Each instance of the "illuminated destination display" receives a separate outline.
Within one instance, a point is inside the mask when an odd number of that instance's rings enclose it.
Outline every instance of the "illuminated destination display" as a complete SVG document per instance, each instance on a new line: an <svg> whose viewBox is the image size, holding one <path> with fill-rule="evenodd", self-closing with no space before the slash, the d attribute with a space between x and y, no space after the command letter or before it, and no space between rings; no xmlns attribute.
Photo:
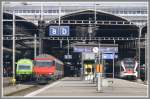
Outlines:
<svg viewBox="0 0 150 99"><path fill-rule="evenodd" d="M114 54L102 54L102 59L111 59L118 58L118 55Z"/></svg>
<svg viewBox="0 0 150 99"><path fill-rule="evenodd" d="M76 46L72 49L74 49L74 52L93 52L93 47L91 46ZM100 52L103 53L118 53L118 47L100 47Z"/></svg>

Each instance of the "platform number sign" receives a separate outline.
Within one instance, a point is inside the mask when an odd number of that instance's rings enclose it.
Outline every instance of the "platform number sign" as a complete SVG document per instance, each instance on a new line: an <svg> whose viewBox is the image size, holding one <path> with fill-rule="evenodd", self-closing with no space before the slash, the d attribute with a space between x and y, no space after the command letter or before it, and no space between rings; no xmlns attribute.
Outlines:
<svg viewBox="0 0 150 99"><path fill-rule="evenodd" d="M50 26L49 31L49 35L52 36L57 36L58 34L58 27L54 26Z"/></svg>
<svg viewBox="0 0 150 99"><path fill-rule="evenodd" d="M69 26L50 26L49 29L49 36L69 36L70 32L69 34L70 30L69 32Z"/></svg>
<svg viewBox="0 0 150 99"><path fill-rule="evenodd" d="M62 26L59 28L60 34L62 36L69 36L69 26Z"/></svg>

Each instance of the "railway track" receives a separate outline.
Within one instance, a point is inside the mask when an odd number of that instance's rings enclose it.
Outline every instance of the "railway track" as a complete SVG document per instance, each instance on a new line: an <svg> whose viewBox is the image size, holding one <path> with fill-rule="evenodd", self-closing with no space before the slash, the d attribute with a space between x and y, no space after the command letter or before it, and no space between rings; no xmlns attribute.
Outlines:
<svg viewBox="0 0 150 99"><path fill-rule="evenodd" d="M22 82L16 82L16 84L34 84L36 82L34 81L26 81ZM12 83L10 82L8 83L3 83L3 88L7 87L12 86Z"/></svg>
<svg viewBox="0 0 150 99"><path fill-rule="evenodd" d="M33 86L23 89L16 91L15 91L11 93L3 95L6 96L23 96L29 93L39 89L45 86L46 85L48 84L38 84L34 82L32 82ZM50 84L55 81L49 81L48 85L49 84ZM30 83L31 85L31 82ZM26 82L26 84L27 84L27 83Z"/></svg>
<svg viewBox="0 0 150 99"><path fill-rule="evenodd" d="M40 88L42 87L37 86L33 86L31 87L17 91L4 95L5 96L23 96L31 92Z"/></svg>

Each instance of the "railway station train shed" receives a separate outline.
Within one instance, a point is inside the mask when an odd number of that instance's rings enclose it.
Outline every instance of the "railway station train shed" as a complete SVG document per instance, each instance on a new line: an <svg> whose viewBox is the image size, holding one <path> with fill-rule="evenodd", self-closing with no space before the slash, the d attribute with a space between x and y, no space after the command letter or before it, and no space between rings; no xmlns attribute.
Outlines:
<svg viewBox="0 0 150 99"><path fill-rule="evenodd" d="M16 28L15 32L16 32L15 36L17 37L22 36L26 37L27 36L34 36L34 34L38 34L37 26L32 23L25 21L20 21L23 20L24 20L24 19L18 16L16 16L16 20L21 20L19 21L16 21L15 26L16 24ZM12 21L8 21L6 20L11 20L13 18L12 14L6 13L3 14L4 19L4 23L3 21L4 27L3 26L4 30L4 36L8 36L8 37L10 36L11 38L13 29L12 25ZM20 46L20 48L22 47L29 46L25 44L24 45L24 40L19 41L15 42L18 44L16 44L17 50ZM11 41L9 40L7 41L5 41L4 44L5 47L11 49L12 45L11 47Z"/></svg>
<svg viewBox="0 0 150 99"><path fill-rule="evenodd" d="M147 26L145 26L142 30L136 25L129 20L120 16L117 16L113 14L106 12L102 11L86 10L82 10L80 11L76 11L54 19L47 22L43 20L38 20L38 25L36 25L18 16L16 16L16 52L18 56L16 57L28 57L33 58L34 44L34 34L37 34L37 45L38 50L37 54L40 53L45 53L52 54L59 58L59 59L64 60L64 56L62 55L66 55L69 51L70 54L74 55L74 60L69 60L75 65L79 65L76 63L78 63L80 55L75 55L73 54L78 54L73 51L74 44L77 43L85 42L85 44L90 44L91 42L95 44L118 44L118 56L119 58L130 57L137 57L138 55L138 39L141 32L141 40L147 32ZM9 63L11 59L12 40L10 39L12 36L12 22L8 21L10 18L12 21L13 15L8 13L4 13L4 37L4 59L7 64L7 59L9 59ZM69 26L70 30L69 36L60 36L50 35L50 27L53 26ZM32 37L29 39L22 39L18 37ZM8 48L9 50L10 54L9 56L6 52ZM140 56L144 58L146 56Z"/></svg>
<svg viewBox="0 0 150 99"><path fill-rule="evenodd" d="M67 51L66 53L68 46L66 45L70 44L70 53L73 54L74 54L74 45L75 47L76 43L85 42L85 44L90 45L90 42L93 42L95 44L100 44L98 43L105 44L118 44L118 53L119 59L121 59L125 57L137 57L138 43L138 38L140 31L139 32L139 27L134 24L128 20L124 18L108 13L104 12L97 11L96 14L96 19L95 16L95 12L92 10L82 10L84 11L79 11L71 13L67 15L61 16L60 20L59 22L59 18L56 19L51 21L48 24L46 28L46 37L51 37L53 38L51 38L44 40L44 44L43 45L45 50L42 51L48 52L47 51L47 49L52 49L52 51L56 51L57 49L56 47L55 49L49 48L51 47L46 45L50 44L54 44L54 46L56 46L60 45L58 48L59 51L61 45L60 42L61 40L63 44L62 44L66 50L63 51L67 54ZM53 37L50 35L49 34L49 28L52 26L59 26L59 24L62 26L69 26L70 28L70 34L68 38L66 37L59 37L55 36ZM71 64L76 67L79 60L79 56L70 61L75 61ZM145 29L143 27L142 31L142 35L144 35L144 31L146 33ZM63 54L60 54L60 52L58 56L63 59ZM140 60L144 59L145 56L140 56L143 58ZM144 53L144 49L142 52ZM66 41L69 40L69 42Z"/></svg>
<svg viewBox="0 0 150 99"><path fill-rule="evenodd" d="M3 23L3 37L8 36L5 38L4 39L3 46L4 53L3 60L4 71L6 71L6 74L10 76L12 72L12 57L13 59L12 54L13 50L12 49L13 43L12 45L12 40L11 36L12 38L13 27L13 23L12 21L8 21L8 20L12 20L13 16L12 14L8 13L3 13L4 22ZM24 21L16 21L15 26L15 32L16 32L15 36L18 37L34 36L34 34L38 34L37 26L30 22ZM31 53L33 53L32 46L31 46L25 43L31 41L29 40L16 40L16 44L15 42L16 47L15 51L16 55L16 61L20 58L26 57L27 58L33 58L34 54ZM24 19L18 16L14 16L16 17L16 20L24 20ZM27 49L29 50L26 50Z"/></svg>
<svg viewBox="0 0 150 99"><path fill-rule="evenodd" d="M120 43L121 46L128 43L123 40L128 40L125 38L129 38L130 41L131 39L131 42L134 42L135 40L132 41L132 39L133 38L138 38L139 30L138 32L138 27L134 24L132 23L128 20L124 18L107 13L103 12L96 12L96 20L94 19L95 13L93 10L87 10L83 11L75 12L72 13L61 17L61 19L60 23L62 26L69 25L70 29L70 33L69 37L85 37L85 40L87 40L87 42L91 40L99 40L94 38L100 37L102 38L101 41L101 43L113 43L113 40L116 40L116 44L117 43ZM55 25L59 25L59 20L57 19L53 20L52 20L48 26L46 27L47 29L45 30L47 30L45 35L48 36L49 36L49 27ZM120 42L117 42L117 40L121 40L122 38L123 42L119 41ZM77 40L84 40L84 38L80 38ZM53 43L51 44L55 44L57 43ZM72 39L75 40L77 39Z"/></svg>
<svg viewBox="0 0 150 99"><path fill-rule="evenodd" d="M86 0L83 2L73 2L69 1L65 2L59 1L41 1L37 2L33 1L19 1L15 2L11 1L2 1L2 24L1 35L2 37L0 43L2 43L1 65L2 69L2 96L21 96L25 97L52 96L89 96L99 97L106 96L112 97L113 96L136 96L140 97L148 95L148 90L149 58L148 54L149 36L147 29L148 23L148 2L143 1L137 2L117 2L95 1L87 2Z"/></svg>

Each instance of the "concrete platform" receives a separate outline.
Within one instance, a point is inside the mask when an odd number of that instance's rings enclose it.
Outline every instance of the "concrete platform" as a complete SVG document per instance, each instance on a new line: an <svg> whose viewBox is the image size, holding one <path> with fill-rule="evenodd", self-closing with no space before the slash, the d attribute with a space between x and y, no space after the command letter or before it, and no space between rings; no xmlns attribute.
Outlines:
<svg viewBox="0 0 150 99"><path fill-rule="evenodd" d="M4 77L2 78L3 80L3 87L5 87L9 85L10 85L11 81L12 78L10 77Z"/></svg>
<svg viewBox="0 0 150 99"><path fill-rule="evenodd" d="M20 91L24 89L30 88L31 87L35 85L22 84L15 84L17 85L12 86L14 85L8 86L3 88L3 96L9 95L9 94Z"/></svg>
<svg viewBox="0 0 150 99"><path fill-rule="evenodd" d="M131 82L126 80L118 79L112 79L108 78L107 80L105 78L105 82L106 81L111 81L112 85L113 86L103 86L103 92L101 93L97 92L97 88L95 83L94 85L91 81L84 81L79 78L69 77L65 77L67 78L63 78L63 79L51 84L47 85L43 88L28 94L24 97L41 97L39 96L46 97L54 97L65 96L63 97L70 96L77 96L81 97L81 96L85 97L89 96L93 97L94 96L98 97L105 96L103 97L116 96L130 96L141 97L139 96L146 97L148 94L148 86L143 84L140 84L136 82Z"/></svg>

